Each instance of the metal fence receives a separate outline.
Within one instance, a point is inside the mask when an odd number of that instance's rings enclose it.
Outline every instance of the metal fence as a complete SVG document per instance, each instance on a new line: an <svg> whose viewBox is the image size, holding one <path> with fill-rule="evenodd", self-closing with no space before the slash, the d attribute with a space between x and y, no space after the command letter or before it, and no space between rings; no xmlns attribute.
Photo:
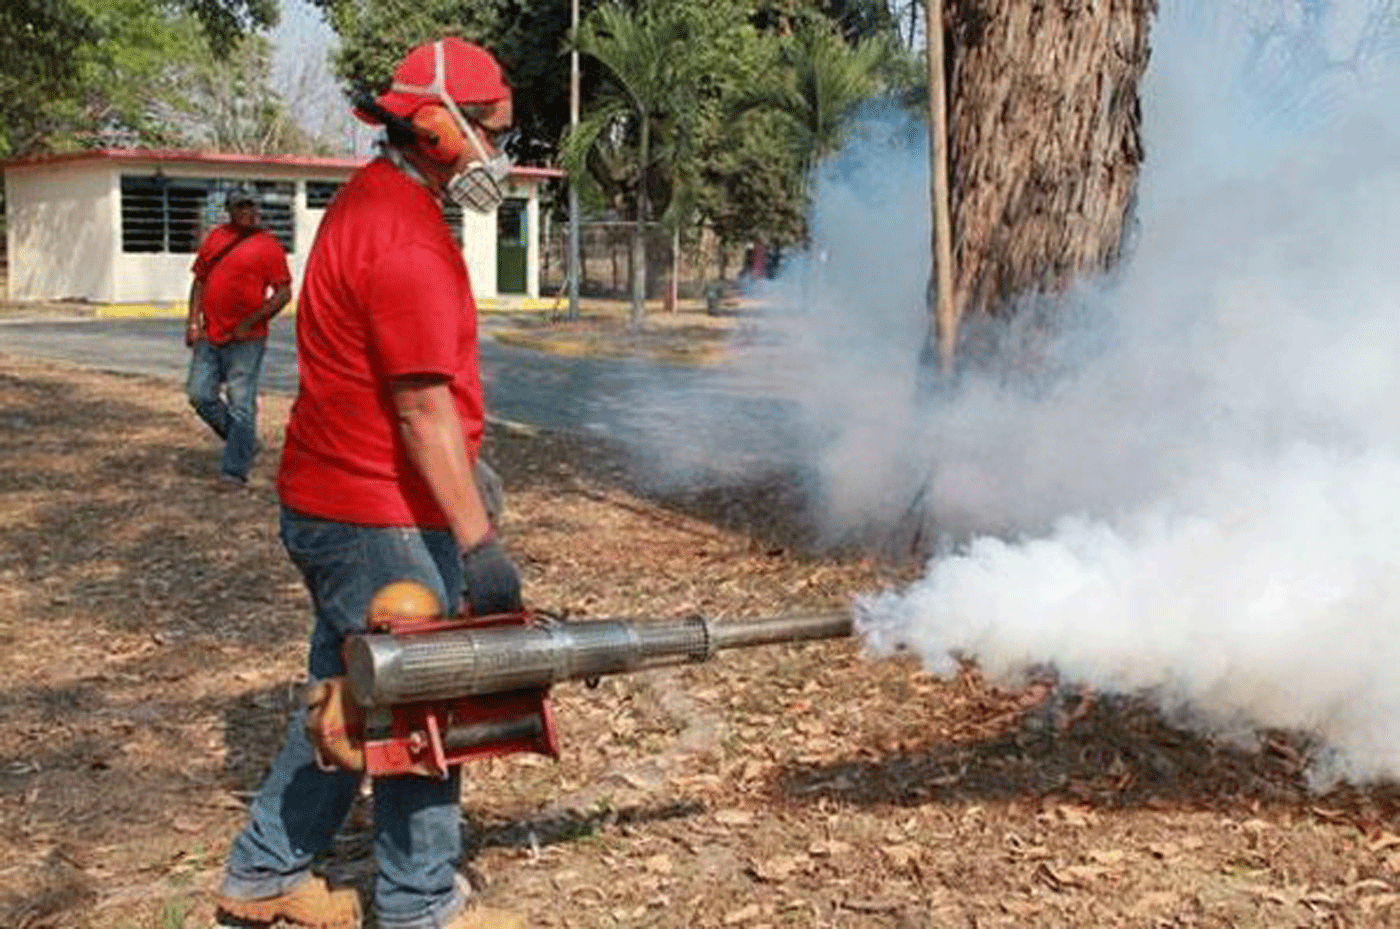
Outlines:
<svg viewBox="0 0 1400 929"><path fill-rule="evenodd" d="M677 296L683 299L699 298L709 284L731 279L739 273L741 261L737 254L723 252L707 229L678 238L673 232L655 223L646 226L647 294L649 299L664 299L671 290L673 276ZM632 290L632 244L636 224L629 221L588 221L580 224L580 247L582 271L579 289L583 296L624 299L630 297ZM548 295L560 294L567 290L568 258L568 223L556 220L546 222L541 233L541 293Z"/></svg>

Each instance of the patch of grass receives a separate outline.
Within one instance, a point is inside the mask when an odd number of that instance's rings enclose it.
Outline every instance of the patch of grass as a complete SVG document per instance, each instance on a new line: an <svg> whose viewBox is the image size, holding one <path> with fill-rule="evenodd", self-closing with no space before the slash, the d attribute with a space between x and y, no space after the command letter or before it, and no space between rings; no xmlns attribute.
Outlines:
<svg viewBox="0 0 1400 929"><path fill-rule="evenodd" d="M194 906L188 897L179 897L166 900L162 906L159 925L163 929L184 929Z"/></svg>

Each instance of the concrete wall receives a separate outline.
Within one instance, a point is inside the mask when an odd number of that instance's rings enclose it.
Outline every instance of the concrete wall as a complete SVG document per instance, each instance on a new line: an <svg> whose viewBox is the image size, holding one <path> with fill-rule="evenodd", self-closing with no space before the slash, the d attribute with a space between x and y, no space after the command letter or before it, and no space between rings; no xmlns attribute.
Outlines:
<svg viewBox="0 0 1400 929"><path fill-rule="evenodd" d="M539 193L539 185L528 185L527 220L528 225L526 283L528 297L539 298L541 246L543 229L540 224Z"/></svg>
<svg viewBox="0 0 1400 929"><path fill-rule="evenodd" d="M495 295L497 291L496 214L482 214L470 209L462 209L462 233L463 251L475 297L479 299Z"/></svg>
<svg viewBox="0 0 1400 929"><path fill-rule="evenodd" d="M8 298L22 301L77 298L109 302L114 289L112 256L120 246L115 234L119 228L111 219L114 212L119 216L120 204L115 197L109 166L100 163L79 165L54 164L12 168L5 172L7 223Z"/></svg>

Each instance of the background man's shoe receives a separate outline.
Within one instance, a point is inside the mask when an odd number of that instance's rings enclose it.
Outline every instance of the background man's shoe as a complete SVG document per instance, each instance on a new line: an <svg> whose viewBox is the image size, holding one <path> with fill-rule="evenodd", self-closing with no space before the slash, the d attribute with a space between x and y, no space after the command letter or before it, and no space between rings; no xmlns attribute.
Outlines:
<svg viewBox="0 0 1400 929"><path fill-rule="evenodd" d="M216 904L220 914L253 924L272 924L279 920L307 929L360 929L361 911L357 893L352 888L331 890L322 878L312 877L279 896L252 899L233 897L220 894L216 897Z"/></svg>
<svg viewBox="0 0 1400 929"><path fill-rule="evenodd" d="M524 914L516 911L498 909L470 904L447 925L446 929L525 929L526 925Z"/></svg>

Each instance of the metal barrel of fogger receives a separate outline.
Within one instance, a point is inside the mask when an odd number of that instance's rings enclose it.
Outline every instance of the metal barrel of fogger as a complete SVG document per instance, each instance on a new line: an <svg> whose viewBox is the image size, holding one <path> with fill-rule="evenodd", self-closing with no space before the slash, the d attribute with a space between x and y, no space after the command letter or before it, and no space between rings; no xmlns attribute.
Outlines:
<svg viewBox="0 0 1400 929"><path fill-rule="evenodd" d="M362 706L385 706L418 701L432 701L544 687L567 680L581 680L656 667L709 660L718 650L849 636L852 632L851 615L843 612L721 622L699 616L667 621L602 620L556 622L476 628L418 635L364 634L347 639L345 651L350 691Z"/></svg>

